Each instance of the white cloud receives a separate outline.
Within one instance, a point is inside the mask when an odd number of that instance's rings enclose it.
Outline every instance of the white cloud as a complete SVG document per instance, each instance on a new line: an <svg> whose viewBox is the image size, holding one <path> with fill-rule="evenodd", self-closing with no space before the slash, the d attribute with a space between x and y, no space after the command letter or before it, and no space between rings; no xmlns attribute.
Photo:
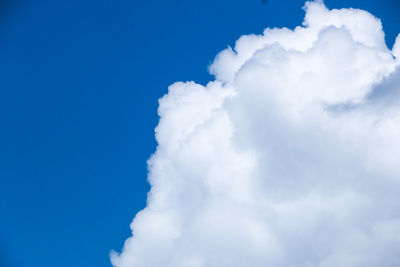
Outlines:
<svg viewBox="0 0 400 267"><path fill-rule="evenodd" d="M293 29L266 29L263 34L242 36L233 49L229 48L219 53L209 71L217 78L205 86L192 82L172 84L167 95L160 99L160 122L156 129L157 150L149 161L149 179L151 187L146 208L137 214L131 226L134 235L126 241L122 254L112 253L112 264L117 267L266 267L335 267L398 266L400 262L400 102L399 37L391 52L386 46L381 22L368 12L356 9L328 10L321 1L305 3L306 14L303 25Z"/></svg>

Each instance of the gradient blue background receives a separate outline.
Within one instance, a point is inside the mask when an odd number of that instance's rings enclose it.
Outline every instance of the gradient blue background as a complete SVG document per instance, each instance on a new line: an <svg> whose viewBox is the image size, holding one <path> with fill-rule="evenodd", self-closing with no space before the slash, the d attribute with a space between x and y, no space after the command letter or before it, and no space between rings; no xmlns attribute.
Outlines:
<svg viewBox="0 0 400 267"><path fill-rule="evenodd" d="M0 266L9 267L97 267L110 266L108 255L111 249L120 250L124 241L130 234L129 225L135 213L144 207L149 186L146 181L146 160L155 149L154 128L157 123L157 99L167 92L167 86L176 81L194 80L203 84L212 78L206 71L217 52L234 43L241 34L260 33L266 26L284 26L293 27L301 23L304 13L301 8L305 1L270 0L265 2L258 0L168 0L162 1L148 0L138 1L118 0L54 0L18 1L0 1ZM326 0L327 7L356 7L368 10L382 19L390 48L400 27L400 4L386 0Z"/></svg>

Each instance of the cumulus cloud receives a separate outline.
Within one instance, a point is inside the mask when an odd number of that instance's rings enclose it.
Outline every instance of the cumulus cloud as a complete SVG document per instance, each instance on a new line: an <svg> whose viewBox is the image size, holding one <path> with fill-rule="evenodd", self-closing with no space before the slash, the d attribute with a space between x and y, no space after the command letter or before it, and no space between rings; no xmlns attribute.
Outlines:
<svg viewBox="0 0 400 267"><path fill-rule="evenodd" d="M386 45L380 20L368 12L357 9L328 9L321 1L305 3L306 14L303 24L295 29L280 28L266 29L262 35L247 35L240 37L233 48L228 48L218 54L209 70L216 78L205 86L190 82L177 82L169 87L169 93L159 100L159 123L156 129L157 149L149 161L149 180L151 187L146 208L137 214L131 225L133 235L125 243L122 253L112 253L111 260L115 267L266 267L333 267L400 266L400 256L400 37L391 50Z"/></svg>

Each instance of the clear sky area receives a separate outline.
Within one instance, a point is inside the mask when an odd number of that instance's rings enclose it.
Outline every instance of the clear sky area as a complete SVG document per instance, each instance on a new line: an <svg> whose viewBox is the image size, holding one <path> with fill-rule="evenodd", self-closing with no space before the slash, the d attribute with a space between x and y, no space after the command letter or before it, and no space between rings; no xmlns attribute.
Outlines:
<svg viewBox="0 0 400 267"><path fill-rule="evenodd" d="M120 252L125 240L132 234L129 226L135 214L145 207L148 189L146 161L156 149L154 129L158 121L157 111L158 99L166 93L169 85L176 81L194 81L204 84L213 79L207 69L217 53L235 42L242 34L261 33L268 27L294 27L300 25L304 15L302 0L170 0L118 1L62 0L0 1L0 267L111 267L109 254L112 249ZM324 0L328 8L351 7L365 9L381 19L386 35L387 45L391 48L400 29L400 2L395 0Z"/></svg>

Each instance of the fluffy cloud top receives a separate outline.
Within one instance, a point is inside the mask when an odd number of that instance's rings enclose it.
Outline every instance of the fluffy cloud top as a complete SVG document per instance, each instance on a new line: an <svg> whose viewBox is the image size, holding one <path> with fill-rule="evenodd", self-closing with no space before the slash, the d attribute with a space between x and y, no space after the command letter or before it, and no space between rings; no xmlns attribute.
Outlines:
<svg viewBox="0 0 400 267"><path fill-rule="evenodd" d="M355 9L327 10L323 2L306 2L304 24L292 30L285 28L266 29L262 35L247 35L240 38L233 48L228 48L218 54L210 69L216 80L204 86L191 82L178 82L170 86L169 93L159 100L160 122L156 129L157 150L149 161L149 179L151 187L146 208L137 214L131 226L134 235L128 239L121 254L113 253L111 259L115 267L335 267L400 266L400 37L391 50L386 47L381 21L366 11Z"/></svg>

